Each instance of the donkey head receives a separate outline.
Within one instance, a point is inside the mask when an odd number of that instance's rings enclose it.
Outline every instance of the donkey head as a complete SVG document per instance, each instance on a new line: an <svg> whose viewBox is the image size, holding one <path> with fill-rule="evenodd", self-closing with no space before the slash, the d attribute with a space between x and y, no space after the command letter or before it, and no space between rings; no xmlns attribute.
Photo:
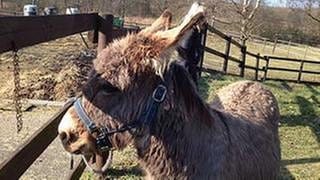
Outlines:
<svg viewBox="0 0 320 180"><path fill-rule="evenodd" d="M194 3L180 25L172 29L168 30L168 25L171 20L171 15L167 10L149 27L136 34L131 34L124 38L116 40L102 51L94 62L94 68L87 83L83 86L83 97L79 100L85 113L95 124L98 128L102 127L109 132L129 124L141 117L156 88L163 81L164 77L168 70L170 62L170 57L177 43L196 25L204 19L204 10L202 6L197 3ZM103 156L103 152L97 146L97 137L99 133L90 133L76 110L74 105L67 112L59 125L58 132L63 145L68 152L78 154L94 154ZM142 131L138 131L129 130L111 134L106 137L110 146L117 149L121 149L133 141ZM148 137L147 132L143 131L142 136Z"/></svg>

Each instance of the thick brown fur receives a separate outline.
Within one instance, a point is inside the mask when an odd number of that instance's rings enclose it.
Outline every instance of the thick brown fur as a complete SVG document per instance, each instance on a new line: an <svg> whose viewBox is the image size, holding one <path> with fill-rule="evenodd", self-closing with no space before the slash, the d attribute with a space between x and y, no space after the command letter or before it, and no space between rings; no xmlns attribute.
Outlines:
<svg viewBox="0 0 320 180"><path fill-rule="evenodd" d="M136 131L130 131L115 134L110 137L113 146L120 150L130 144L133 144L137 151L140 163L150 179L276 179L279 173L280 151L278 132L279 110L275 97L259 83L248 81L239 82L226 87L218 92L218 96L211 105L206 104L199 96L194 84L185 70L180 66L170 62L171 48L176 41L160 33L152 34L142 32L138 34L132 34L109 45L98 57L94 64L94 70L83 91L84 96L83 103L86 110L91 119L97 124L112 129L117 128L140 117L150 99L155 88L165 76L168 93L165 101L161 104L156 118L150 127L143 126ZM82 122L77 118L72 118L71 121L78 126ZM74 114L74 110L70 109L67 113ZM184 34L187 28L181 28ZM182 34L176 35L181 38ZM63 126L60 131L64 131Z"/></svg>

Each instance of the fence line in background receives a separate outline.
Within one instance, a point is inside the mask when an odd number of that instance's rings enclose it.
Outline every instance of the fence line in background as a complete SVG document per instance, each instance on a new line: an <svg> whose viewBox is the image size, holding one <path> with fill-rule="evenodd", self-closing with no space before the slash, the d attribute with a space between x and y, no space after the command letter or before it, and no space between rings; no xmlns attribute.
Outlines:
<svg viewBox="0 0 320 180"><path fill-rule="evenodd" d="M295 43L291 41L279 40L281 39L276 38L272 40L267 38L255 35L251 35L250 41L263 44L263 49L262 47L261 53L264 53L267 45L272 46L272 54L275 54L275 51L278 49L282 49L280 50L286 51L286 56L289 57L291 53L292 54L297 55L302 55L292 51L294 49L291 47L296 47L303 48L303 57L304 59L308 57L308 52L310 55L310 51L320 53L320 51L319 47L316 47L304 44ZM226 34L236 39L240 39L242 37L236 32L229 32ZM287 47L279 47L279 43Z"/></svg>
<svg viewBox="0 0 320 180"><path fill-rule="evenodd" d="M282 77L273 77L275 78L268 77L269 71L283 71L288 72L297 73L297 78L294 82L301 83L307 83L320 84L320 81L307 81L302 79L302 74L308 74L319 75L320 71L318 71L304 70L304 65L307 63L312 64L315 66L319 66L318 70L320 70L320 62L310 60L290 58L273 56L261 56L260 53L255 54L249 51L246 46L241 45L240 43L234 40L233 36L225 34L211 26L207 26L208 31L217 35L221 38L225 40L226 44L224 52L221 52L212 48L206 46L205 48L204 48L206 52L222 58L223 58L222 72L226 74L234 74L228 71L229 61L237 63L240 71L240 73L235 75L244 77L246 69L255 70L254 76L254 80L284 80L293 81L289 79L285 79ZM275 67L270 65L272 61L300 62L300 66L299 69L292 69L281 67ZM239 59L230 55L230 45L234 45L238 48L241 55ZM255 66L249 66L246 62L248 56L254 57L255 62ZM261 60L265 61L266 63L264 67L260 69ZM259 79L259 72L263 72L263 78Z"/></svg>

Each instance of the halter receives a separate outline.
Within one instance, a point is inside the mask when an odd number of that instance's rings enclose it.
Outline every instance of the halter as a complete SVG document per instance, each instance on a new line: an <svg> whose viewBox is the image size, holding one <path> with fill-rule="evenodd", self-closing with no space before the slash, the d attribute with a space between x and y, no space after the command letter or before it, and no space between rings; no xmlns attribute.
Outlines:
<svg viewBox="0 0 320 180"><path fill-rule="evenodd" d="M139 118L116 129L109 130L105 127L98 128L95 123L91 119L86 112L83 106L81 101L81 97L77 98L74 103L74 107L78 116L86 127L90 134L97 133L96 140L96 144L98 148L102 151L106 151L112 149L112 144L109 139L109 135L110 136L116 133L120 133L140 127L145 126L151 126L156 116L160 105L164 100L166 96L167 92L167 88L164 83L160 83L155 89L145 109Z"/></svg>

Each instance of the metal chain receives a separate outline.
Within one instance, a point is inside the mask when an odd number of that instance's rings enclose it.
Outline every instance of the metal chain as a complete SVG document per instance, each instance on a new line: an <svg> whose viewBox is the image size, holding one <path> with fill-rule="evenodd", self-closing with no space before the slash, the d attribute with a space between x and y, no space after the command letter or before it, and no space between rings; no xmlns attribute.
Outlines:
<svg viewBox="0 0 320 180"><path fill-rule="evenodd" d="M19 57L16 49L14 47L13 54L13 64L14 86L14 101L16 113L17 128L17 132L20 132L22 128L23 124L22 115L22 107L21 96L20 91L21 93L20 78L20 74Z"/></svg>

